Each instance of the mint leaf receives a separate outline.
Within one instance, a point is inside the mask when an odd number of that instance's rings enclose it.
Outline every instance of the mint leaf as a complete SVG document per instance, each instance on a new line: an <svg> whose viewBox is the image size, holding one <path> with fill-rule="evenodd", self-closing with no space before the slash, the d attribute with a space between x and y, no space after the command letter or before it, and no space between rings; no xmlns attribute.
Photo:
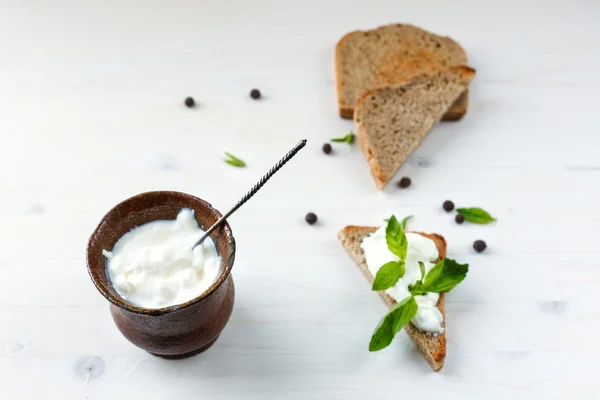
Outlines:
<svg viewBox="0 0 600 400"><path fill-rule="evenodd" d="M352 144L354 141L354 134L353 132L349 132L348 134L343 137L339 138L332 138L331 141L334 142L338 142Z"/></svg>
<svg viewBox="0 0 600 400"><path fill-rule="evenodd" d="M464 279L468 271L468 264L459 264L452 259L444 258L433 267L427 274L421 286L415 288L411 293L416 294L422 294L428 292L441 293L450 291Z"/></svg>
<svg viewBox="0 0 600 400"><path fill-rule="evenodd" d="M400 330L417 314L418 306L413 296L411 296L406 298L391 308L388 312L382 319L373 334L369 346L369 351L378 351L383 349L389 345Z"/></svg>
<svg viewBox="0 0 600 400"><path fill-rule="evenodd" d="M392 261L385 264L378 270L375 277L373 282L372 289L374 291L384 290L394 286L399 279L404 276L405 270L405 266L404 261Z"/></svg>
<svg viewBox="0 0 600 400"><path fill-rule="evenodd" d="M458 213L463 215L467 221L474 223L481 224L487 224L497 220L493 217L486 211L480 208L474 207L470 208L458 208L457 211Z"/></svg>
<svg viewBox="0 0 600 400"><path fill-rule="evenodd" d="M225 152L226 158L224 161L228 164L237 167L245 167L245 162L238 158L227 152Z"/></svg>
<svg viewBox="0 0 600 400"><path fill-rule="evenodd" d="M405 230L406 228L406 223L414 216L411 216L413 215L405 217L400 223L400 226L402 230Z"/></svg>
<svg viewBox="0 0 600 400"><path fill-rule="evenodd" d="M406 237L402 229L395 216L393 214L389 220L387 224L386 231L386 242L388 247L390 251L401 259L404 260L406 256L408 244Z"/></svg>

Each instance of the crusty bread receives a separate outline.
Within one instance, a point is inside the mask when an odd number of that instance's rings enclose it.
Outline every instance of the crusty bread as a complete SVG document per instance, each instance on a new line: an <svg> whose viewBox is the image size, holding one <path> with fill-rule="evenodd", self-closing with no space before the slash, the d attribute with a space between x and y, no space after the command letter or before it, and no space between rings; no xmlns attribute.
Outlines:
<svg viewBox="0 0 600 400"><path fill-rule="evenodd" d="M420 75L402 84L396 84L368 91L358 100L354 116L358 142L367 161L378 189L382 189L436 124L460 94L467 88L475 73L474 69L464 66L456 66L437 73Z"/></svg>
<svg viewBox="0 0 600 400"><path fill-rule="evenodd" d="M446 338L445 333L435 336L427 334L418 330L411 321L405 326L405 330L423 354L427 362L434 371L439 371L443 366L446 354ZM367 236L379 229L375 227L355 226L347 226L339 232L338 237L343 247L358 266L371 285L374 279L367 266L364 253L361 247L362 240ZM429 238L434 241L438 249L440 260L446 256L446 241L442 236L435 234L427 234L419 232L415 232ZM383 291L377 291L388 307L394 306L397 302L391 297ZM440 294L437 307L442 314L444 328L446 323L444 304L444 293Z"/></svg>
<svg viewBox="0 0 600 400"><path fill-rule="evenodd" d="M375 88L406 81L415 76L427 73L434 73L452 66L467 65L467 55L464 49L452 39L434 34L409 24L392 24L379 27L373 30L352 32L341 38L336 47L335 63L339 112L343 118L352 119L356 103L362 94ZM446 120L460 120L466 112L468 103L468 92L466 89L442 118Z"/></svg>

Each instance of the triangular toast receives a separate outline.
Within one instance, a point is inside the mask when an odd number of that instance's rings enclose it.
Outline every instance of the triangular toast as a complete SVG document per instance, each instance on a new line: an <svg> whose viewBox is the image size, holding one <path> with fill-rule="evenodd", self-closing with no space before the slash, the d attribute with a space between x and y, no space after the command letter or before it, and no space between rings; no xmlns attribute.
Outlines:
<svg viewBox="0 0 600 400"><path fill-rule="evenodd" d="M404 83L379 88L365 93L357 102L354 117L358 142L368 163L377 188L382 189L394 175L458 97L468 86L475 74L474 70L465 66L458 66L430 75L420 75Z"/></svg>
<svg viewBox="0 0 600 400"><path fill-rule="evenodd" d="M446 351L446 339L445 332L436 336L430 335L418 330L411 321L405 326L405 330L423 354L427 362L434 371L439 371L442 367L445 359ZM360 246L364 238L379 229L375 227L355 226L348 226L339 232L338 237L343 247L354 261L372 286L373 278L367 266L363 251ZM438 249L440 260L446 256L446 241L442 236L435 234L427 234L419 232L415 232L429 238L434 241ZM440 294L437 307L442 314L444 328L446 323L444 304L444 293ZM379 294L387 306L391 307L395 305L396 301L383 291L378 291Z"/></svg>
<svg viewBox="0 0 600 400"><path fill-rule="evenodd" d="M371 30L350 32L340 39L336 47L335 63L339 112L343 118L352 119L357 100L363 93L376 88L402 82L425 73L432 73L457 65L464 65L468 63L466 51L455 41L448 37L441 36L409 24L389 24ZM466 113L468 102L467 90L465 90L444 116L443 120L459 120Z"/></svg>

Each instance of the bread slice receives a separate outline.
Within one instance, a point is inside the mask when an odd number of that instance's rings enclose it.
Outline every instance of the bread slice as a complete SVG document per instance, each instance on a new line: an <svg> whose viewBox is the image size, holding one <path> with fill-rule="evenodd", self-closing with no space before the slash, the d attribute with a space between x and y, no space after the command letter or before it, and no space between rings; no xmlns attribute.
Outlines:
<svg viewBox="0 0 600 400"><path fill-rule="evenodd" d="M418 330L412 322L409 322L404 329L423 354L427 362L434 371L438 371L442 368L446 354L446 339L445 332L436 336L431 335ZM347 226L339 232L338 237L342 245L349 255L356 263L371 286L374 278L368 269L363 251L361 245L363 239L378 229L377 227L354 226ZM442 236L435 234L427 234L419 232L415 232L429 238L434 241L438 249L440 260L446 256L446 241ZM379 294L389 308L398 303L384 291L378 291ZM446 326L446 322L444 304L444 294L441 293L439 299L437 306L443 317L443 325Z"/></svg>
<svg viewBox="0 0 600 400"><path fill-rule="evenodd" d="M476 71L466 66L457 66L431 75L425 74L411 79L405 83L388 86L368 91L358 100L354 116L358 141L375 180L377 188L382 189L436 124L456 99L468 86Z"/></svg>
<svg viewBox="0 0 600 400"><path fill-rule="evenodd" d="M343 118L352 119L356 103L363 93L379 87L406 81L415 76L426 73L434 73L452 66L468 64L466 52L457 42L447 37L440 36L409 24L392 24L379 27L373 30L352 32L344 36L337 44L335 59L339 112ZM468 92L466 89L442 118L446 120L460 120L466 112L468 104Z"/></svg>

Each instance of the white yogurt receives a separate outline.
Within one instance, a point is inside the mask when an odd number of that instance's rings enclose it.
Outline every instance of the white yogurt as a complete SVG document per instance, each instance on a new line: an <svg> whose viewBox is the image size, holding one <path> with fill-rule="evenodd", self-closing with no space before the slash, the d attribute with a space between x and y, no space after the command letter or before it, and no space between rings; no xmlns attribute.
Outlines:
<svg viewBox="0 0 600 400"><path fill-rule="evenodd" d="M107 270L110 281L119 295L138 306L146 308L161 308L181 304L199 296L209 288L219 274L221 260L217 253L215 245L209 237L192 251L193 244L205 233L198 225L195 219L193 210L185 208L180 211L175 220L160 220L147 223L133 229L118 240L112 251L103 250L103 254L107 259Z"/></svg>
<svg viewBox="0 0 600 400"><path fill-rule="evenodd" d="M419 260L425 265L425 274L434 267L439 254L434 241L419 234L413 233L405 233L408 242L407 255L405 261L405 274L395 285L384 291L398 302L410 296L409 286L421 279L421 272L418 264ZM375 276L380 267L391 261L396 261L400 259L390 251L386 242L386 226L382 226L377 231L363 239L361 246L364 252L368 268L372 275ZM436 334L444 333L443 316L436 306L440 295L436 293L427 293L426 295L414 296L418 306L418 312L412 320L413 324L420 330Z"/></svg>

